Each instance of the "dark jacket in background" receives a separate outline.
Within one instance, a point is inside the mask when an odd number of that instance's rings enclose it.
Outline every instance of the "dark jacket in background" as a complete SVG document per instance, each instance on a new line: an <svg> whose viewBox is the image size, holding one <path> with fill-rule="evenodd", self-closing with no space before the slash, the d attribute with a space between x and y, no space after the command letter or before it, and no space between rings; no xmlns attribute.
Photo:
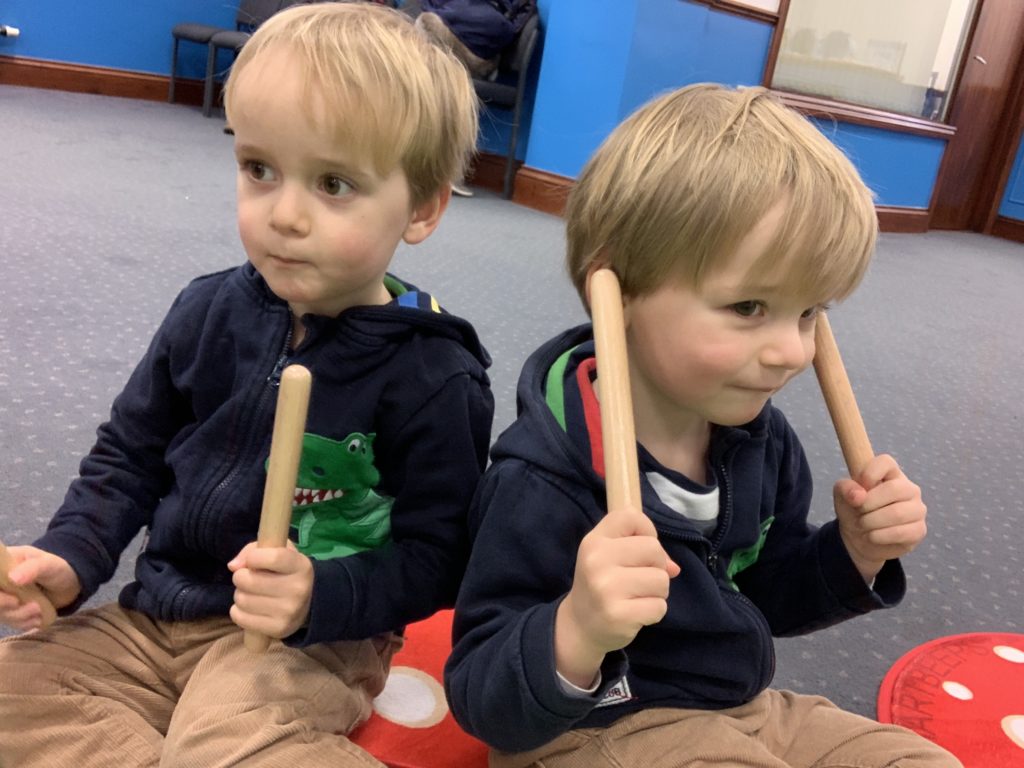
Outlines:
<svg viewBox="0 0 1024 768"><path fill-rule="evenodd" d="M535 9L535 0L419 0L422 11L436 13L456 37L475 54L483 59L492 59L512 42Z"/></svg>

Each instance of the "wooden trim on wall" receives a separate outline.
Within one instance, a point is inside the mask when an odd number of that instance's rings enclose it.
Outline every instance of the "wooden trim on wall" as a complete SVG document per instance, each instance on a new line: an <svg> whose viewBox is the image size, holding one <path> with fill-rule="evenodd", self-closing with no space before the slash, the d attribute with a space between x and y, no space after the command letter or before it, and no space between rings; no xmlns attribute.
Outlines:
<svg viewBox="0 0 1024 768"><path fill-rule="evenodd" d="M71 63L6 56L0 56L0 83L4 84L155 101L166 101L169 85L169 76ZM191 79L176 79L175 101L197 106L202 104L203 81Z"/></svg>
<svg viewBox="0 0 1024 768"><path fill-rule="evenodd" d="M956 127L918 117L890 112L874 108L776 89L772 90L784 103L806 115L917 135L948 140L956 134Z"/></svg>
<svg viewBox="0 0 1024 768"><path fill-rule="evenodd" d="M997 137L992 155L992 162L986 172L983 188L991 191L988 211L984 215L981 231L987 233L991 232L999 216L999 212L1016 159L1020 144L1024 139L1024 70L1020 65L1024 60L1024 52L1018 64L1015 77L1001 123L1005 127Z"/></svg>
<svg viewBox="0 0 1024 768"><path fill-rule="evenodd" d="M1009 218L1002 216L997 216L991 227L991 235L1024 243L1024 221Z"/></svg>
<svg viewBox="0 0 1024 768"><path fill-rule="evenodd" d="M523 165L516 176L512 201L533 209L560 216L564 215L568 195L574 183L574 179Z"/></svg>
<svg viewBox="0 0 1024 768"><path fill-rule="evenodd" d="M779 17L779 13L749 6L741 2L735 2L731 0L691 0L695 2L707 5L714 10L775 25Z"/></svg>
<svg viewBox="0 0 1024 768"><path fill-rule="evenodd" d="M880 231L888 233L923 233L929 230L929 209L919 208L888 206L876 206L876 212L878 216Z"/></svg>
<svg viewBox="0 0 1024 768"><path fill-rule="evenodd" d="M568 194L575 179L526 166L520 165L515 175L512 201L529 208L559 216L563 215ZM474 185L500 193L502 189L506 159L502 156L490 153L480 153L476 157L467 178Z"/></svg>
<svg viewBox="0 0 1024 768"><path fill-rule="evenodd" d="M773 76L777 60L781 47L785 22L787 18L790 4L790 0L780 0L780 6L770 42L764 70L762 77L762 84L768 88Z"/></svg>
<svg viewBox="0 0 1024 768"><path fill-rule="evenodd" d="M520 166L516 174L512 201L529 208L558 216L564 215L566 201L575 179L526 166ZM895 206L876 206L881 231L889 233L922 233L928 231L929 213L927 209ZM469 178L474 185L501 193L505 158L491 153L482 153L477 156Z"/></svg>

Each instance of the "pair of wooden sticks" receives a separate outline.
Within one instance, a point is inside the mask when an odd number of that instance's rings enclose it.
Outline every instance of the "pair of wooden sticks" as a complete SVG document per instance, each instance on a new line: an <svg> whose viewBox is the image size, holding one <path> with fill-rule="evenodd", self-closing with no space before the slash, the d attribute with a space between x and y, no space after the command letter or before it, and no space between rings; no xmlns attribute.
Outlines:
<svg viewBox="0 0 1024 768"><path fill-rule="evenodd" d="M610 269L597 269L590 275L589 292L601 389L601 422L608 510L641 509L637 452L626 352L625 332L621 291L617 276ZM873 456L872 448L848 378L827 318L823 313L816 321L814 368L851 477L856 478Z"/></svg>
<svg viewBox="0 0 1024 768"><path fill-rule="evenodd" d="M590 296L597 357L601 380L601 424L603 440L608 510L641 509L638 463L626 349L622 299L618 278L610 269L598 269L590 277ZM300 365L290 365L281 374L257 543L261 548L286 546L311 386L311 373ZM814 368L851 477L856 477L874 455L826 315L820 315L816 324ZM43 627L55 618L54 607L38 587L14 585L7 576L10 565L7 552L0 543L0 588L26 602L38 602L43 610ZM245 634L245 646L256 653L266 651L270 641L266 636L248 630Z"/></svg>

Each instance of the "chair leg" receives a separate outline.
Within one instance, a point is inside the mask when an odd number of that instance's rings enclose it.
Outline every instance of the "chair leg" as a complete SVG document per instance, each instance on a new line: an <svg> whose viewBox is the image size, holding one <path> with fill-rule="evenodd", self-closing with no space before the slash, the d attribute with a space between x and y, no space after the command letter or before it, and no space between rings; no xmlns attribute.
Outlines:
<svg viewBox="0 0 1024 768"><path fill-rule="evenodd" d="M173 38L172 59L170 71L170 79L168 93L168 103L174 103L175 91L176 65L178 54L179 38Z"/></svg>
<svg viewBox="0 0 1024 768"><path fill-rule="evenodd" d="M215 68L217 53L217 47L211 43L208 46L206 74L204 82L203 113L204 117L210 117L212 113Z"/></svg>
<svg viewBox="0 0 1024 768"><path fill-rule="evenodd" d="M516 162L516 149L519 126L519 117L518 113L514 116L509 144L503 187L503 195L504 199L511 199L512 196Z"/></svg>

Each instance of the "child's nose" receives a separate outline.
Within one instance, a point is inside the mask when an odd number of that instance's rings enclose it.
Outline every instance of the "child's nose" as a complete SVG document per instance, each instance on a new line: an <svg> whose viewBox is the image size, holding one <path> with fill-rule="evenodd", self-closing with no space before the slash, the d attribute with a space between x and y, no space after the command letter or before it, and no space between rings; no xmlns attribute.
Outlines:
<svg viewBox="0 0 1024 768"><path fill-rule="evenodd" d="M799 370L810 364L813 354L813 335L802 330L800 326L785 324L773 330L769 339L762 352L762 361L765 366L795 370Z"/></svg>
<svg viewBox="0 0 1024 768"><path fill-rule="evenodd" d="M272 206L270 221L271 227L281 233L301 236L309 233L309 217L302 191L291 185L284 184L280 188Z"/></svg>

